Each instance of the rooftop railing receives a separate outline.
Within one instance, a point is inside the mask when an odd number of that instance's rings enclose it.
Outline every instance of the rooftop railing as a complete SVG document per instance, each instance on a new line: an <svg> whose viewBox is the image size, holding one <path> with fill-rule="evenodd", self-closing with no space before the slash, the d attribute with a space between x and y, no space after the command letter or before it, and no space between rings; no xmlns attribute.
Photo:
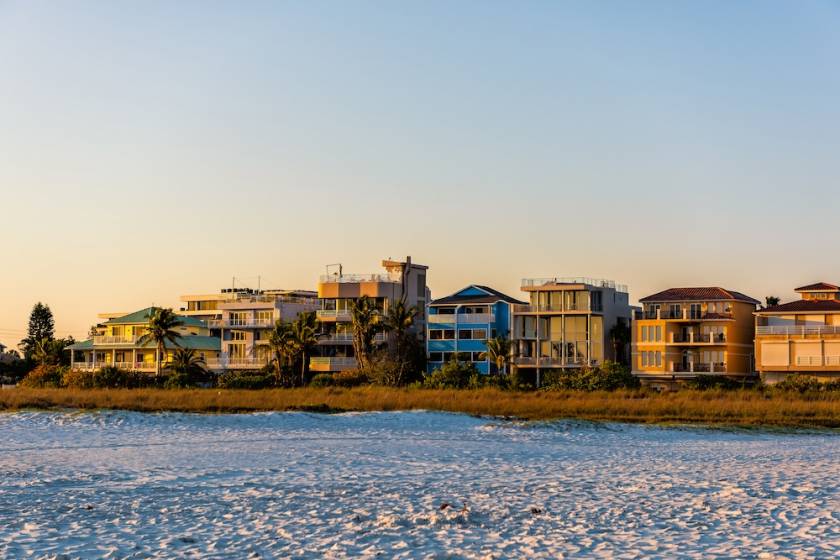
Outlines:
<svg viewBox="0 0 840 560"><path fill-rule="evenodd" d="M323 275L319 278L321 283L350 283L373 282L391 282L398 283L399 279L386 274L380 274L352 274L330 275Z"/></svg>
<svg viewBox="0 0 840 560"><path fill-rule="evenodd" d="M834 334L840 334L840 326L832 325L786 325L782 326L756 326L756 335L811 335Z"/></svg>
<svg viewBox="0 0 840 560"><path fill-rule="evenodd" d="M598 288L602 288L613 289L619 292L628 293L627 285L619 284L612 280L591 278L587 277L554 277L552 278L523 278L521 284L521 288L531 288L561 284L582 284Z"/></svg>

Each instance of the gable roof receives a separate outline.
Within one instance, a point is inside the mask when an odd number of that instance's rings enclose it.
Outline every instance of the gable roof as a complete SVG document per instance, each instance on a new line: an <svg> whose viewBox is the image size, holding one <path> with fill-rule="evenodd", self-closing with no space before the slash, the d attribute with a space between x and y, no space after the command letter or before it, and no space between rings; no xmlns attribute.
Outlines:
<svg viewBox="0 0 840 560"><path fill-rule="evenodd" d="M812 284L808 285L797 288L793 291L799 292L818 291L840 291L840 287L835 285L824 282L819 282Z"/></svg>
<svg viewBox="0 0 840 560"><path fill-rule="evenodd" d="M755 314L772 314L795 313L811 313L840 312L840 301L834 300L797 300L788 303L757 310Z"/></svg>
<svg viewBox="0 0 840 560"><path fill-rule="evenodd" d="M502 301L513 304L525 304L525 303L499 291L483 285L472 284L448 296L434 300L429 305L453 305L474 303L479 304L487 304ZM470 288L474 288L482 292L487 295L457 295Z"/></svg>
<svg viewBox="0 0 840 560"><path fill-rule="evenodd" d="M103 324L144 324L148 322L153 307L149 307L144 309L119 317L108 320ZM202 327L206 328L208 326L202 321L190 316L177 315L181 321L183 326L187 326Z"/></svg>
<svg viewBox="0 0 840 560"><path fill-rule="evenodd" d="M718 287L690 287L686 288L671 288L638 300L643 303L652 302L693 301L704 301L709 300L716 301L740 301L756 305L760 304L759 301L744 294L739 292Z"/></svg>

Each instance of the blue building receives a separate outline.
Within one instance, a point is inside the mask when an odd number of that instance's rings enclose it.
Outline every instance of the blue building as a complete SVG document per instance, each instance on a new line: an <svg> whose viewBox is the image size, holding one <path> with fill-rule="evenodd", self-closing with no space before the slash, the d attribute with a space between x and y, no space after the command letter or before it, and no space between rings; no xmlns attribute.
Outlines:
<svg viewBox="0 0 840 560"><path fill-rule="evenodd" d="M433 371L457 355L459 361L473 363L481 373L491 373L491 364L483 354L486 350L486 342L489 338L502 337L510 338L511 322L511 305L524 303L491 288L479 285L471 285L451 295L435 300L429 303L427 321L428 328L427 345L428 371Z"/></svg>

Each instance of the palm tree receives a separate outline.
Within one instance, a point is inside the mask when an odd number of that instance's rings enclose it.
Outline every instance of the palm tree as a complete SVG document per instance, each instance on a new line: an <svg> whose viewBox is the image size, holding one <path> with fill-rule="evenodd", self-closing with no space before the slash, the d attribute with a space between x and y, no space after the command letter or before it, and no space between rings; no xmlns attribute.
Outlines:
<svg viewBox="0 0 840 560"><path fill-rule="evenodd" d="M289 323L284 323L282 320L278 319L269 335L268 344L269 348L274 356L273 361L275 365L275 370L278 383L281 379L283 368L294 354L295 350L291 327Z"/></svg>
<svg viewBox="0 0 840 560"><path fill-rule="evenodd" d="M418 313L417 306L407 306L403 300L400 300L389 308L382 320L382 327L384 331L392 334L396 347L402 341L406 331L413 326L415 317Z"/></svg>
<svg viewBox="0 0 840 560"><path fill-rule="evenodd" d="M56 365L60 364L65 345L64 339L57 339L43 338L35 343L32 355L33 360L42 365Z"/></svg>
<svg viewBox="0 0 840 560"><path fill-rule="evenodd" d="M309 357L317 345L319 337L318 330L318 322L314 312L307 312L299 314L296 320L291 323L290 332L290 340L292 348L301 361L301 385L305 385L306 375L308 368L308 361Z"/></svg>
<svg viewBox="0 0 840 560"><path fill-rule="evenodd" d="M496 366L498 374L503 375L506 373L506 365L510 358L512 349L510 340L505 337L496 337L487 340L486 345L486 351L481 354L482 359L488 359Z"/></svg>
<svg viewBox="0 0 840 560"><path fill-rule="evenodd" d="M374 300L367 296L363 296L350 303L351 320L353 332L353 347L360 369L367 369L375 335L379 329L380 315Z"/></svg>
<svg viewBox="0 0 840 560"><path fill-rule="evenodd" d="M145 332L138 340L138 345L142 346L151 342L155 344L156 348L156 376L160 376L161 370L161 358L165 356L165 343L168 341L177 347L181 334L175 329L183 324L183 321L174 313L172 309L152 307L150 311L148 319L148 324Z"/></svg>
<svg viewBox="0 0 840 560"><path fill-rule="evenodd" d="M193 349L179 349L175 351L171 365L172 370L176 373L185 374L191 379L202 377L207 373L205 359Z"/></svg>
<svg viewBox="0 0 840 560"><path fill-rule="evenodd" d="M767 296L766 298L765 296L766 307L772 307L780 304L780 298L775 296Z"/></svg>

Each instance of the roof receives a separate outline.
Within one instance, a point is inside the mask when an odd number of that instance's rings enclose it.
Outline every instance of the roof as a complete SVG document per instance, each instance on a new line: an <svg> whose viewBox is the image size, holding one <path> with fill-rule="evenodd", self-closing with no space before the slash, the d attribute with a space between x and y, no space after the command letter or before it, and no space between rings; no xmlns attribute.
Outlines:
<svg viewBox="0 0 840 560"><path fill-rule="evenodd" d="M144 324L148 322L153 307L149 307L144 309L106 321L105 324ZM207 327L207 325L202 321L194 317L179 315L178 316L184 326Z"/></svg>
<svg viewBox="0 0 840 560"><path fill-rule="evenodd" d="M835 285L824 282L819 282L812 284L808 285L797 288L793 291L799 292L820 291L840 291L840 287Z"/></svg>
<svg viewBox="0 0 840 560"><path fill-rule="evenodd" d="M740 301L756 305L760 304L759 301L744 294L739 292L718 287L691 287L687 288L671 288L638 300L643 303L652 302L691 301L705 301L709 300L730 301Z"/></svg>
<svg viewBox="0 0 840 560"><path fill-rule="evenodd" d="M177 346L166 340L165 349L177 349L211 350L221 351L221 342L218 337L198 335L182 335L178 340ZM75 343L67 348L74 350L89 350L93 349L93 343L92 338L84 341ZM141 345L127 345L116 350L122 350L134 348L154 348L155 344L151 341ZM106 348L105 345L99 348ZM112 348L108 345L107 348Z"/></svg>
<svg viewBox="0 0 840 560"><path fill-rule="evenodd" d="M525 303L510 296L487 286L473 284L462 289L449 296L433 300L429 305L454 305L474 303L479 304L486 304L495 303L501 300L507 303L516 304L525 304ZM474 288L483 292L488 295L456 295L470 288Z"/></svg>
<svg viewBox="0 0 840 560"><path fill-rule="evenodd" d="M757 310L756 314L771 314L794 313L811 313L840 312L840 301L834 300L797 300L788 303Z"/></svg>

